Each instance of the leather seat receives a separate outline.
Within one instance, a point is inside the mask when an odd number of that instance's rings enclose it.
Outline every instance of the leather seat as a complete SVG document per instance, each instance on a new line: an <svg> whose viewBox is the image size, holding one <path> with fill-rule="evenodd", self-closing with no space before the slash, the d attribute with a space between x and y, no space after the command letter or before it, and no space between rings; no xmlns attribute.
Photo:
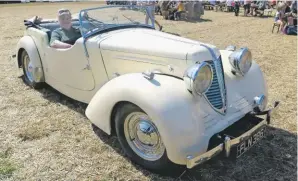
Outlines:
<svg viewBox="0 0 298 181"><path fill-rule="evenodd" d="M48 23L40 24L39 26L43 27L42 28L41 30L46 32L50 41L51 38L51 34L53 30L54 31L56 29L60 28L60 27L59 23L53 22L55 23ZM71 23L73 24L72 25L77 28L78 27L80 26L79 21L75 21Z"/></svg>

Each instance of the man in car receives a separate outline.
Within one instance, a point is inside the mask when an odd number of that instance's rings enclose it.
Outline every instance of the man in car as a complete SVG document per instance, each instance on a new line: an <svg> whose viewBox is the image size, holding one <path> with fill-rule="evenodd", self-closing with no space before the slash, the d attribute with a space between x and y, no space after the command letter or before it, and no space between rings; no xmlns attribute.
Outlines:
<svg viewBox="0 0 298 181"><path fill-rule="evenodd" d="M58 48L62 49L69 48L74 44L76 40L80 38L81 36L80 30L73 27L72 26L72 17L70 11L67 9L60 9L58 12L58 19L60 26L61 27L53 31L51 35L50 46L54 48Z"/></svg>

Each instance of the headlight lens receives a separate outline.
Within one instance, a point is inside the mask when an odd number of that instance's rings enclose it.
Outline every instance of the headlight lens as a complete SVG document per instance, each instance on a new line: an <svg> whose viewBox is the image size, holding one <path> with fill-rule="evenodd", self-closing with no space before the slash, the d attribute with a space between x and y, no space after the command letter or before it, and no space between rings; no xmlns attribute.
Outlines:
<svg viewBox="0 0 298 181"><path fill-rule="evenodd" d="M251 67L252 63L252 56L251 51L247 48L242 48L234 52L229 56L229 60L234 70L235 71L243 76L248 72Z"/></svg>
<svg viewBox="0 0 298 181"><path fill-rule="evenodd" d="M213 76L213 72L211 67L208 63L204 62L203 63L197 64L196 64L188 69L186 71L184 75L184 80L186 84L188 90L192 91L192 92L200 95L206 92L209 88L212 82Z"/></svg>

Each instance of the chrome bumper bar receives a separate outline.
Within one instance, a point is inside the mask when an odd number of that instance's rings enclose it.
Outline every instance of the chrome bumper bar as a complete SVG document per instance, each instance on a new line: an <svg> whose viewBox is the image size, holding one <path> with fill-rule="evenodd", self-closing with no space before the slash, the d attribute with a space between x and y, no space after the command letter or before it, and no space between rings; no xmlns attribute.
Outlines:
<svg viewBox="0 0 298 181"><path fill-rule="evenodd" d="M246 139L247 137L251 136L253 132L254 132L263 126L266 125L270 124L270 118L272 115L274 111L272 110L277 110L274 108L278 108L279 102L275 102L275 103L273 108L266 111L260 112L253 112L249 114L254 115L267 115L266 118L251 129L246 132L240 136L236 138L232 139L228 136L225 136L224 140L225 141L207 152L196 157L191 156L187 156L187 168L190 169L216 156L224 151L226 157L229 157L230 155L231 148L238 144L242 141Z"/></svg>

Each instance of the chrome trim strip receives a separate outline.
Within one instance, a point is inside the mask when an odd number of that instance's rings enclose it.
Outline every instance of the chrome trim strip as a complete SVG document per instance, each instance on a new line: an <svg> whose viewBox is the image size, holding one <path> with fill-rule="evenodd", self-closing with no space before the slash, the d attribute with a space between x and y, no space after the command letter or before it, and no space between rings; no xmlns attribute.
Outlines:
<svg viewBox="0 0 298 181"><path fill-rule="evenodd" d="M220 64L221 58L221 56L220 56L217 58L213 50L209 47L205 45L201 44L201 46L205 47L210 53L212 56L212 57L216 71L217 77L218 82L220 90L221 98L223 106L221 109L219 109L213 106L207 97L205 93L204 96L207 101L215 111L219 112L220 114L224 115L226 114L227 106L227 97L225 84L225 80L223 79L224 73L223 67L221 63ZM220 67L220 68L217 67L221 66Z"/></svg>
<svg viewBox="0 0 298 181"><path fill-rule="evenodd" d="M187 159L187 168L189 169L195 166L203 163L204 162L209 160L213 157L217 155L223 151L224 150L224 146L222 142L221 144L207 152L197 157L188 156Z"/></svg>
<svg viewBox="0 0 298 181"><path fill-rule="evenodd" d="M244 140L248 137L255 131L265 125L267 125L267 122L265 118L264 120L251 129L240 136L236 138L229 141L230 147L231 148L239 143L243 140Z"/></svg>
<svg viewBox="0 0 298 181"><path fill-rule="evenodd" d="M113 59L118 59L132 61L147 63L159 65L163 66L167 66L168 64L158 62L148 58L143 58L142 56L142 58L130 56L114 56Z"/></svg>

